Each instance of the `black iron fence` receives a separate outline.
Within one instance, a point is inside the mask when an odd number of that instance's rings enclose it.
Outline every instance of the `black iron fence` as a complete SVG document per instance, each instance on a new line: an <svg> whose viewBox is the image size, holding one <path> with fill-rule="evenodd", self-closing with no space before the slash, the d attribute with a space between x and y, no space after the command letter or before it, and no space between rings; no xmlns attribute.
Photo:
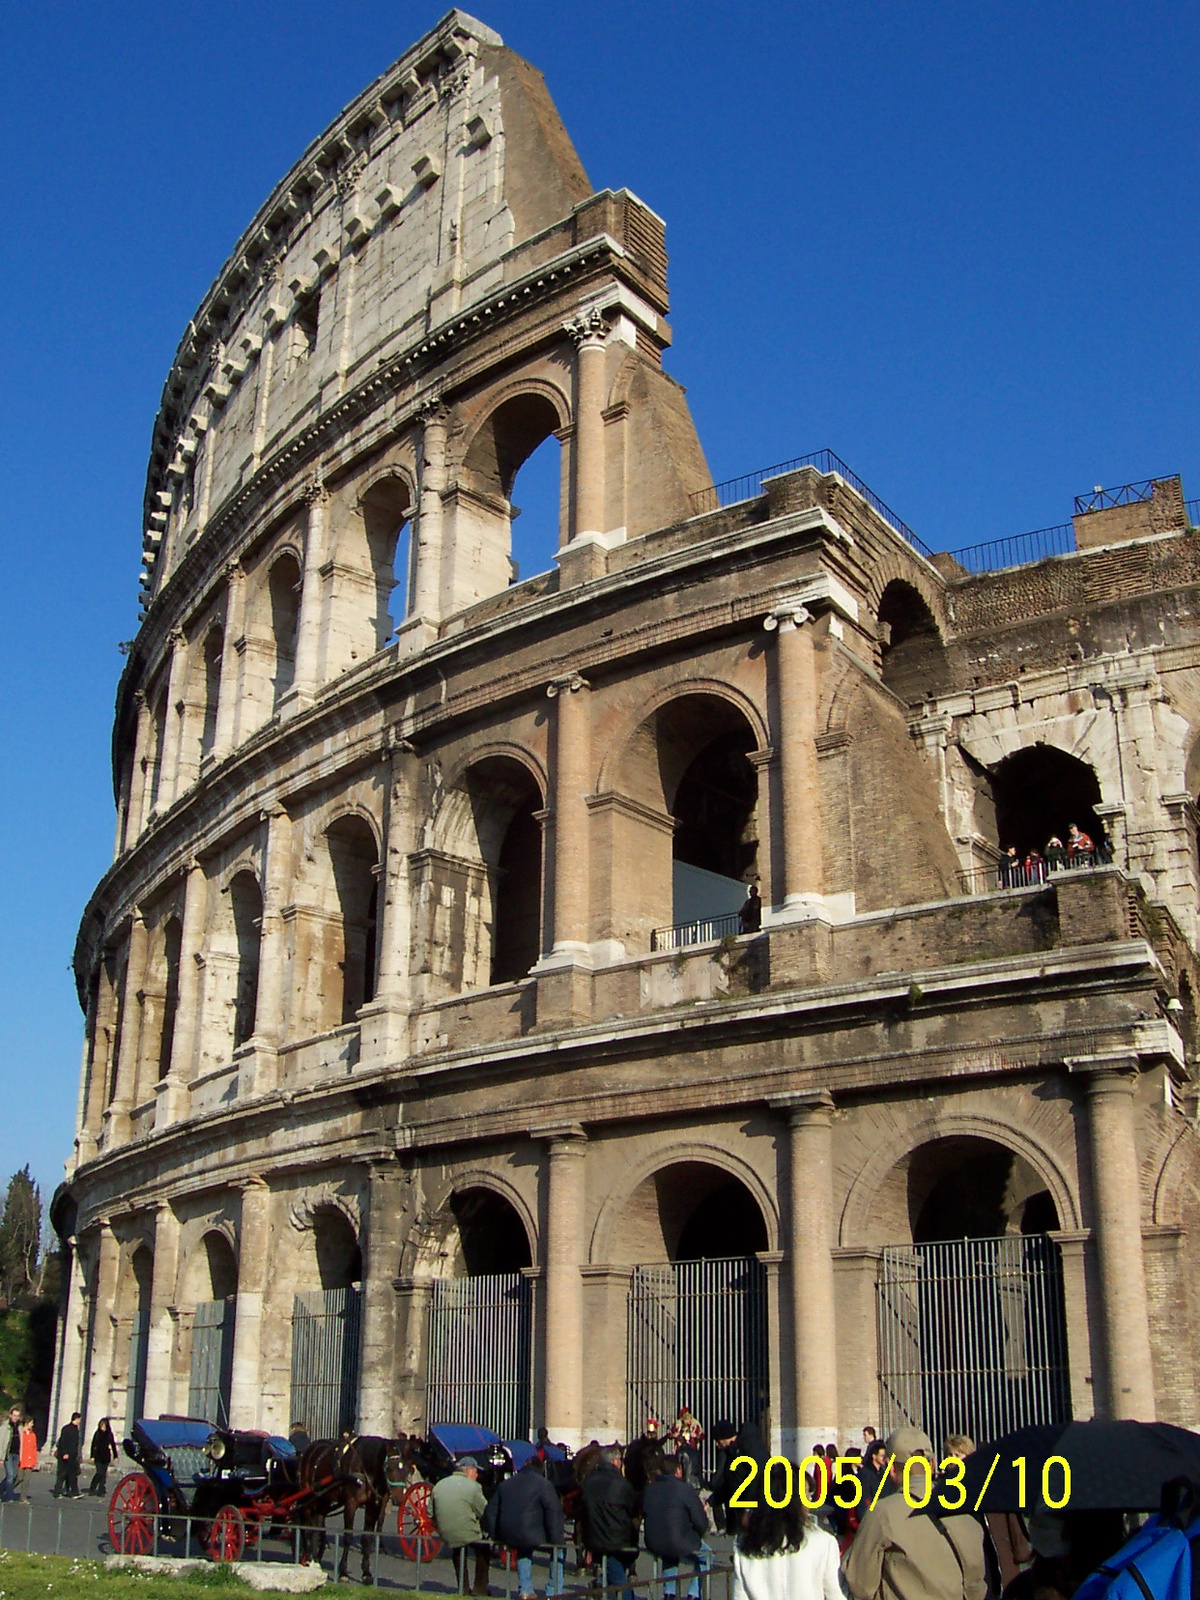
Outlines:
<svg viewBox="0 0 1200 1600"><path fill-rule="evenodd" d="M1114 507L1151 501L1156 483L1170 480L1153 479L1109 488L1098 487L1089 494L1076 496L1074 502L1075 515L1080 515Z"/></svg>
<svg viewBox="0 0 1200 1600"><path fill-rule="evenodd" d="M946 552L947 556L967 573L979 573L998 570L1041 561L1057 556L1073 554L1076 548L1073 525L1068 523L1053 526Z"/></svg>

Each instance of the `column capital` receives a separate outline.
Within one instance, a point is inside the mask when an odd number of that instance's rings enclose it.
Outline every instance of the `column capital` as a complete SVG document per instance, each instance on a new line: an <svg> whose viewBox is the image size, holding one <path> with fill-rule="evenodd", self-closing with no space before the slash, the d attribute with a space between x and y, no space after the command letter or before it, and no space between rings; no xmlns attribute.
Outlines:
<svg viewBox="0 0 1200 1600"><path fill-rule="evenodd" d="M592 306L582 310L573 318L562 325L564 331L573 341L578 349L603 346L609 331L600 307Z"/></svg>
<svg viewBox="0 0 1200 1600"><path fill-rule="evenodd" d="M238 1181L235 1186L245 1196L249 1194L261 1194L270 1192L270 1183L260 1175L255 1174Z"/></svg>
<svg viewBox="0 0 1200 1600"><path fill-rule="evenodd" d="M835 1108L834 1097L827 1089L796 1092L770 1098L767 1103L770 1109L788 1117L791 1126L829 1121Z"/></svg>
<svg viewBox="0 0 1200 1600"><path fill-rule="evenodd" d="M587 1134L580 1123L564 1123L530 1130L533 1138L547 1142L550 1155L582 1155L587 1141Z"/></svg>
<svg viewBox="0 0 1200 1600"><path fill-rule="evenodd" d="M223 571L223 575L227 583L231 585L243 582L246 576L246 572L240 559L233 559L226 564Z"/></svg>
<svg viewBox="0 0 1200 1600"><path fill-rule="evenodd" d="M1131 1052L1115 1052L1093 1056L1065 1058L1064 1064L1070 1074L1084 1079L1089 1097L1104 1094L1132 1094L1140 1074L1139 1056Z"/></svg>
<svg viewBox="0 0 1200 1600"><path fill-rule="evenodd" d="M814 613L799 600L788 600L777 603L764 619L763 626L766 631L778 630L782 633L790 632L815 619Z"/></svg>
<svg viewBox="0 0 1200 1600"><path fill-rule="evenodd" d="M416 404L413 414L422 427L444 424L448 421L449 411L440 394L435 392L425 397Z"/></svg>
<svg viewBox="0 0 1200 1600"><path fill-rule="evenodd" d="M311 506L322 504L329 499L329 492L322 476L318 475L305 487L302 493L302 497L306 505Z"/></svg>
<svg viewBox="0 0 1200 1600"><path fill-rule="evenodd" d="M570 673L554 679L547 686L546 693L548 698L555 698L561 694L575 693L583 689L590 689L590 683L578 673Z"/></svg>

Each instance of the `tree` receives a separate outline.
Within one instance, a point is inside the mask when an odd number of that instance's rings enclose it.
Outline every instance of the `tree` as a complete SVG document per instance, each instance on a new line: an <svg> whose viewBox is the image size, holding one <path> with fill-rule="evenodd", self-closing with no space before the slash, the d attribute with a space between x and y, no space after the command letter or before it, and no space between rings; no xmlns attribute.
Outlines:
<svg viewBox="0 0 1200 1600"><path fill-rule="evenodd" d="M40 1192L27 1166L10 1178L0 1221L0 1298L8 1308L27 1303L41 1295L44 1264L41 1253L42 1207Z"/></svg>

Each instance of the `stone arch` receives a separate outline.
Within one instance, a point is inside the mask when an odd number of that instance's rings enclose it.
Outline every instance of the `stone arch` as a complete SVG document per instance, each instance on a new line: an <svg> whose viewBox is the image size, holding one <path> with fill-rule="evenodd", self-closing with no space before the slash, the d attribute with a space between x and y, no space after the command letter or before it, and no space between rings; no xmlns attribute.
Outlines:
<svg viewBox="0 0 1200 1600"><path fill-rule="evenodd" d="M865 596L868 611L877 620L881 601L886 590L893 583L902 583L916 592L933 618L943 639L950 630L946 590L915 561L906 561L893 554L870 569Z"/></svg>
<svg viewBox="0 0 1200 1600"><path fill-rule="evenodd" d="M442 800L461 783L470 768L493 757L507 758L525 767L539 790L544 802L549 790L549 778L544 762L526 747L514 741L497 739L485 741L459 757L443 776Z"/></svg>
<svg viewBox="0 0 1200 1600"><path fill-rule="evenodd" d="M641 368L641 359L630 349L623 357L617 369L610 387L605 409L610 409L616 406L630 403L634 381Z"/></svg>
<svg viewBox="0 0 1200 1600"><path fill-rule="evenodd" d="M1050 836L1066 841L1069 824L1076 823L1101 848L1108 842L1104 825L1094 808L1102 802L1101 784L1093 767L1070 753L1040 741L1012 752L990 770L990 778L996 813L998 841L1001 850L1013 845L1021 858L1030 850L1043 851Z"/></svg>
<svg viewBox="0 0 1200 1600"><path fill-rule="evenodd" d="M1185 1210L1200 1206L1200 1184L1196 1179L1197 1163L1200 1153L1200 1137L1192 1124L1184 1122L1169 1145L1154 1179L1151 1200L1152 1223L1159 1226L1177 1225L1183 1221Z"/></svg>
<svg viewBox="0 0 1200 1600"><path fill-rule="evenodd" d="M597 777L596 792L605 792L613 787L629 743L649 717L675 700L690 695L709 695L725 701L742 713L752 729L759 749L765 749L770 743L765 713L752 697L739 688L714 677L687 677L658 687L621 720L608 743Z"/></svg>
<svg viewBox="0 0 1200 1600"><path fill-rule="evenodd" d="M361 1007L374 998L377 971L380 843L374 823L359 806L343 807L326 825L323 831L340 918L327 924L324 954L325 971L341 970L340 996L335 995L333 1013L324 1019L326 1026L353 1021Z"/></svg>
<svg viewBox="0 0 1200 1600"><path fill-rule="evenodd" d="M747 885L769 877L769 863L760 848L768 795L752 756L762 749L765 731L756 707L723 684L716 689L699 679L653 695L612 739L595 813L597 827L610 830L606 856L613 864L604 935L635 951L649 948L655 928L704 923L737 913L746 899Z"/></svg>
<svg viewBox="0 0 1200 1600"><path fill-rule="evenodd" d="M417 892L427 911L422 937L426 949L425 965L445 993L522 979L541 955L543 943L543 852L540 816L545 803L544 776L524 752L507 747L483 752L461 766L454 782L445 788L430 830L433 850L425 861L426 880Z"/></svg>
<svg viewBox="0 0 1200 1600"><path fill-rule="evenodd" d="M281 702L294 682L299 627L300 595L303 579L303 559L297 557L287 545L271 553L264 584L268 600L270 635L274 655L271 679L271 712L277 712Z"/></svg>
<svg viewBox="0 0 1200 1600"><path fill-rule="evenodd" d="M839 1218L838 1244L849 1249L876 1243L903 1243L900 1239L876 1239L880 1217L879 1196L890 1175L918 1149L943 1139L977 1139L1005 1147L1037 1173L1052 1198L1061 1230L1074 1230L1081 1226L1078 1198L1060 1162L1044 1143L1014 1121L984 1114L959 1112L951 1115L928 1115L878 1145L853 1179Z"/></svg>
<svg viewBox="0 0 1200 1600"><path fill-rule="evenodd" d="M655 1151L628 1168L610 1190L597 1215L589 1241L588 1260L590 1264L607 1264L613 1261L620 1224L635 1193L645 1184L669 1169L692 1166L713 1168L741 1184L756 1204L765 1230L767 1251L780 1249L780 1218L774 1194L754 1167L742 1157L720 1146L691 1140L679 1140ZM629 1254L628 1250L618 1250L616 1255Z"/></svg>
<svg viewBox="0 0 1200 1600"><path fill-rule="evenodd" d="M471 404L469 414L466 406L460 407L461 427L455 452L456 464L466 465L482 431L501 408L525 395L534 396L544 401L554 410L556 417L555 426L560 429L569 426L573 419L570 396L550 380L532 375L513 378L488 389Z"/></svg>
<svg viewBox="0 0 1200 1600"><path fill-rule="evenodd" d="M199 661L199 682L203 712L199 743L199 750L201 761L214 751L222 683L222 670L224 647L224 628L220 622L214 621L205 632L201 645Z"/></svg>
<svg viewBox="0 0 1200 1600"><path fill-rule="evenodd" d="M318 1188L307 1191L294 1202L289 1213L290 1224L298 1233L313 1229L317 1212L323 1208L331 1208L340 1212L357 1235L361 1232L362 1222L360 1206L356 1197L342 1192L327 1184Z"/></svg>
<svg viewBox="0 0 1200 1600"><path fill-rule="evenodd" d="M254 1034L256 1022L263 908L262 891L256 873L244 866L230 878L228 887L236 960L232 1046L236 1050Z"/></svg>
<svg viewBox="0 0 1200 1600"><path fill-rule="evenodd" d="M523 1234L526 1260L519 1264L532 1266L538 1259L538 1231L535 1213L515 1184L487 1168L473 1167L452 1175L441 1188L439 1198L427 1208L406 1238L401 1253L400 1274L405 1277L472 1276L468 1254L461 1242L454 1244L456 1234L461 1234L461 1217L455 1207L455 1198L481 1193L491 1196L508 1209ZM461 1264L469 1269L464 1273L453 1270ZM518 1270L506 1267L493 1270Z"/></svg>
<svg viewBox="0 0 1200 1600"><path fill-rule="evenodd" d="M226 1223L211 1223L204 1227L189 1253L181 1276L182 1296L185 1304L194 1305L201 1302L223 1300L235 1296L238 1288L239 1266L236 1238L232 1226Z"/></svg>
<svg viewBox="0 0 1200 1600"><path fill-rule="evenodd" d="M416 504L416 489L410 472L395 463L379 466L354 488L352 498L335 497L330 515L336 522L332 538L336 558L327 601L330 619L344 636L350 657L340 663L345 666L355 659L364 659L387 647L407 612L410 595L411 540L408 533ZM339 654L331 639L326 646L331 659ZM393 611L393 590L398 597Z"/></svg>
<svg viewBox="0 0 1200 1600"><path fill-rule="evenodd" d="M952 687L952 674L941 630L934 612L918 588L908 578L892 578L883 589L875 607L883 685L906 705L932 700Z"/></svg>
<svg viewBox="0 0 1200 1600"><path fill-rule="evenodd" d="M358 1208L349 1197L327 1187L305 1196L292 1207L290 1220L293 1228L302 1236L297 1276L299 1286L324 1290L341 1289L361 1284L363 1272L361 1219Z"/></svg>

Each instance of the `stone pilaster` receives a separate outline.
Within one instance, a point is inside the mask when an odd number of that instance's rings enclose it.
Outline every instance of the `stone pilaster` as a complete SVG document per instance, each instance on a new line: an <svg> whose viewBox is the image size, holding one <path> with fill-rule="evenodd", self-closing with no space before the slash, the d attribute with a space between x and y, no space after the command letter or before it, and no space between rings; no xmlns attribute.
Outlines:
<svg viewBox="0 0 1200 1600"><path fill-rule="evenodd" d="M188 1086L195 1075L195 1060L200 1002L200 960L202 955L207 899L207 876L202 864L191 862L186 876L179 962L177 1005L169 1071L155 1086L157 1097L155 1127L164 1127L186 1115L188 1108Z"/></svg>
<svg viewBox="0 0 1200 1600"><path fill-rule="evenodd" d="M254 1177L241 1184L242 1201L238 1240L238 1280L232 1368L230 1414L240 1420L238 1426L254 1428L262 1425L260 1354L261 1350L264 1296L270 1250L270 1188L262 1178Z"/></svg>
<svg viewBox="0 0 1200 1600"><path fill-rule="evenodd" d="M589 961L589 851L587 793L589 789L590 749L589 685L578 674L554 681L548 686L547 695L556 702L556 744L554 778L554 892L554 936L550 957L541 964L559 965Z"/></svg>
<svg viewBox="0 0 1200 1600"><path fill-rule="evenodd" d="M397 1298L394 1280L401 1249L400 1233L404 1212L405 1173L394 1160L371 1165L369 1176L368 1214L365 1244L363 1278L362 1352L358 1427L361 1432L392 1438L398 1426L395 1403Z"/></svg>
<svg viewBox="0 0 1200 1600"><path fill-rule="evenodd" d="M834 1102L829 1094L819 1091L776 1099L771 1106L787 1115L790 1127L789 1160L788 1250L791 1283L796 1435L793 1444L797 1460L809 1452L813 1444L836 1437L838 1425L837 1344L835 1321L832 1123Z"/></svg>
<svg viewBox="0 0 1200 1600"><path fill-rule="evenodd" d="M255 1091L261 1093L274 1086L278 1050L284 1039L287 1022L287 996L285 988L286 942L285 912L291 896L292 868L292 820L282 806L263 816L268 825L263 880L263 906L256 1019L253 1040L255 1051L253 1074Z"/></svg>
<svg viewBox="0 0 1200 1600"><path fill-rule="evenodd" d="M544 1267L546 1364L543 1420L552 1438L577 1449L583 1442L583 1222L586 1137L581 1127L545 1130L538 1136L548 1141Z"/></svg>
<svg viewBox="0 0 1200 1600"><path fill-rule="evenodd" d="M379 956L376 998L360 1010L360 1034L363 1063L400 1060L408 1051L408 1015L411 1004L412 894L408 856L417 849L419 834L416 754L412 746L399 740L391 750L388 767L388 789L381 857Z"/></svg>
<svg viewBox="0 0 1200 1600"><path fill-rule="evenodd" d="M142 1027L142 993L145 980L148 949L148 932L142 915L136 911L132 918L121 1008L122 1020L114 1095L104 1114L106 1125L104 1144L108 1147L129 1139L130 1115L136 1091Z"/></svg>
<svg viewBox="0 0 1200 1600"><path fill-rule="evenodd" d="M1141 1223L1142 1205L1135 1131L1134 1098L1138 1068L1135 1058L1094 1058L1069 1062L1070 1070L1084 1074L1090 1143L1093 1216L1092 1225L1099 1265L1108 1378L1107 1416L1153 1422L1156 1412L1149 1317Z"/></svg>
<svg viewBox="0 0 1200 1600"><path fill-rule="evenodd" d="M137 712L134 759L123 833L119 853L131 845L145 826L148 790L148 769L151 757L150 748L152 721L145 694L139 690L136 696Z"/></svg>
<svg viewBox="0 0 1200 1600"><path fill-rule="evenodd" d="M73 1411L80 1409L81 1381L86 1345L88 1309L84 1275L77 1241L72 1238L67 1241L70 1258L63 1301L59 1314L61 1321L60 1361L57 1365L49 1419L51 1439L57 1438L58 1431L69 1419Z"/></svg>
<svg viewBox="0 0 1200 1600"><path fill-rule="evenodd" d="M426 402L419 414L422 435L419 512L413 536L415 543L413 562L414 578L409 613L414 622L420 620L432 629L431 637L436 637L436 626L442 614L443 525L443 494L446 488L446 452L448 413L447 408L435 398Z"/></svg>
<svg viewBox="0 0 1200 1600"><path fill-rule="evenodd" d="M179 1260L180 1224L172 1205L165 1201L156 1209L154 1253L150 1300L150 1323L147 1348L144 1408L147 1416L157 1416L172 1410L171 1382L176 1310L174 1302Z"/></svg>
<svg viewBox="0 0 1200 1600"><path fill-rule="evenodd" d="M322 572L325 556L328 491L318 478L308 489L305 496L308 508L293 682L280 707L281 711L302 709L311 703L317 694L321 641L321 621L323 610L325 579Z"/></svg>
<svg viewBox="0 0 1200 1600"><path fill-rule="evenodd" d="M119 1246L108 1219L98 1223L99 1234L91 1360L86 1382L85 1402L81 1407L85 1425L110 1413L116 1319L114 1313L116 1284L119 1259Z"/></svg>
<svg viewBox="0 0 1200 1600"><path fill-rule="evenodd" d="M571 528L571 541L589 538L603 540L605 519L604 407L607 328L601 313L593 307L566 326L576 345L574 439L574 516Z"/></svg>
<svg viewBox="0 0 1200 1600"><path fill-rule="evenodd" d="M783 806L784 913L793 914L822 911L822 837L818 759L816 744L818 691L812 615L802 604L777 607L765 624L778 632L777 675L779 714L778 746Z"/></svg>
<svg viewBox="0 0 1200 1600"><path fill-rule="evenodd" d="M155 807L160 814L169 810L179 792L179 766L183 715L187 683L188 649L186 638L182 630L178 628L172 635L172 654L169 672L163 743L159 765L158 790Z"/></svg>
<svg viewBox="0 0 1200 1600"><path fill-rule="evenodd" d="M237 711L239 670L241 655L238 647L244 631L245 589L245 571L235 561L226 570L226 601L219 698L212 754L214 760L219 761L229 754L234 744Z"/></svg>

